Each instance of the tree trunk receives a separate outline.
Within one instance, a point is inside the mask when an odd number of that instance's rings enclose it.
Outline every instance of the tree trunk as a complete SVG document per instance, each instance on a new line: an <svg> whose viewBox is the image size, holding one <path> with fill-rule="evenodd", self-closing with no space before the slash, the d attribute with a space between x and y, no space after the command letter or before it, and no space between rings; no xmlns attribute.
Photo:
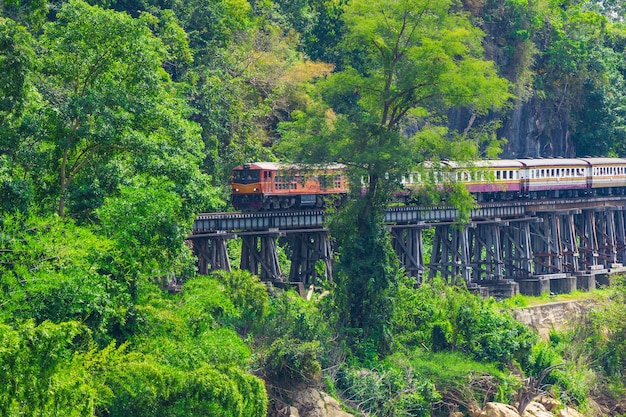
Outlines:
<svg viewBox="0 0 626 417"><path fill-rule="evenodd" d="M69 180L66 175L68 152L67 147L64 151L62 162L60 170L60 187L61 187L59 199L58 214L62 219L64 216L65 196Z"/></svg>

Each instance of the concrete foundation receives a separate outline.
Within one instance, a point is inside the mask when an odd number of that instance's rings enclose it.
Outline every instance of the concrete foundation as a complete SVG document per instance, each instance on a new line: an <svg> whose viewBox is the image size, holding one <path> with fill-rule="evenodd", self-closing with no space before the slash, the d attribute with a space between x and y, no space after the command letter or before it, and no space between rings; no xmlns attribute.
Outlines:
<svg viewBox="0 0 626 417"><path fill-rule="evenodd" d="M544 293L550 292L550 281L549 276L537 276L534 278L522 279L517 281L519 288L520 293L524 295L535 296L539 296Z"/></svg>
<svg viewBox="0 0 626 417"><path fill-rule="evenodd" d="M567 294L572 292L576 290L577 286L577 277L565 276L567 277L558 277L550 278L550 289L551 293L558 294Z"/></svg>
<svg viewBox="0 0 626 417"><path fill-rule="evenodd" d="M477 284L482 288L486 288L489 296L493 296L494 298L499 299L509 298L514 296L520 293L520 289L518 283L512 280L506 279L501 280L489 280L479 281Z"/></svg>
<svg viewBox="0 0 626 417"><path fill-rule="evenodd" d="M593 291L596 287L596 275L586 274L579 274L575 276L576 280L576 288L583 291Z"/></svg>
<svg viewBox="0 0 626 417"><path fill-rule="evenodd" d="M490 296L490 292L488 287L481 286L475 283L470 283L468 286L468 290L473 294L480 296L482 298L486 298Z"/></svg>

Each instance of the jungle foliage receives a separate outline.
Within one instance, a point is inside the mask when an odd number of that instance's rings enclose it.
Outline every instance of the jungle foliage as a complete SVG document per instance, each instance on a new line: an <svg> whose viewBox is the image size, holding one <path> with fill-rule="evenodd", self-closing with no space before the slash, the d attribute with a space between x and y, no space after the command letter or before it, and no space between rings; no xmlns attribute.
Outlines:
<svg viewBox="0 0 626 417"><path fill-rule="evenodd" d="M469 401L512 400L524 377L536 377L549 366L565 364L549 374L547 382L567 402L584 407L592 390L609 385L617 396L623 389L624 363L623 286L583 330L538 344L534 335L503 313L493 300L481 300L461 286L447 286L437 280L418 285L404 275L391 248L381 217L403 173L425 160L494 158L506 142L500 128L522 103L536 110L549 133L565 125L578 154L622 155L626 149L625 10L620 1L420 0L370 2L359 0L109 0L0 0L0 416L29 415L163 416L197 415L253 417L267 415L287 385L322 384L356 412L385 416L426 416L443 410L448 403L467 408ZM353 185L363 182L369 193L360 199L360 188L329 224L338 252L335 280L309 302L290 292L269 294L257 278L243 271L196 277L194 258L184 240L197 212L227 209L230 168L254 160L285 160L317 164L341 162L349 167ZM446 198L466 213L472 205L470 197L452 186ZM173 279L184 284L179 294L169 294L165 288ZM456 363L448 375L433 363Z"/></svg>

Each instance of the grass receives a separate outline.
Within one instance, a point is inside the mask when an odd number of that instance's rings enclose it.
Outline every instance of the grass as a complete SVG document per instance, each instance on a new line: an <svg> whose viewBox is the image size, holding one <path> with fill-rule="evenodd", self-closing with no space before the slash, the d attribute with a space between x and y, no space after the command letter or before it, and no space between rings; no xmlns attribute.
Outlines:
<svg viewBox="0 0 626 417"><path fill-rule="evenodd" d="M513 396L519 381L508 370L504 372L498 368L496 364L479 362L470 359L458 352L434 352L417 350L411 357L410 362L413 368L421 377L426 378L434 382L438 390L445 398L467 404L474 402L482 405L487 401L507 402Z"/></svg>
<svg viewBox="0 0 626 417"><path fill-rule="evenodd" d="M553 294L545 293L540 296L533 296L517 295L513 297L499 301L498 304L503 308L520 308L546 304L556 302L571 301L594 300L601 300L612 296L613 290L609 288L600 288L592 291L582 291L578 290L567 294Z"/></svg>
<svg viewBox="0 0 626 417"><path fill-rule="evenodd" d="M474 361L470 359L458 352L434 352L417 350L411 357L411 366L421 375L444 385L453 384L458 383L460 378L467 378L468 375L491 375L496 377L503 378L508 375L499 370L495 364L485 363Z"/></svg>

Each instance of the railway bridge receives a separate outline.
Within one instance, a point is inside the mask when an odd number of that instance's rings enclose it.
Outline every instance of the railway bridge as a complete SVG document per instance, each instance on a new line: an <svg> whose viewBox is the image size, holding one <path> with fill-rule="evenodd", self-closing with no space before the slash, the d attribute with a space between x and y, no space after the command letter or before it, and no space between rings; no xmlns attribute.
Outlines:
<svg viewBox="0 0 626 417"><path fill-rule="evenodd" d="M393 247L407 273L421 281L439 274L449 282L459 278L465 280L469 288L486 295L505 297L519 293L537 295L543 292L566 293L576 289L591 290L598 284L606 284L610 274L626 270L623 266L626 262L626 196L589 196L582 198L517 201L479 204L470 214L470 222L460 225L458 211L450 207L392 207L386 212L385 222L390 232ZM248 270L263 280L279 285L292 284L304 289L319 279L332 279L333 255L331 239L325 226L326 214L323 210L299 210L282 212L228 213L207 213L197 216L189 240L198 259L198 272L204 274L216 269L231 270L226 241L239 238L241 244L240 268ZM283 244L291 261L290 271L281 271L277 248ZM424 245L425 236L432 240L429 245ZM425 247L431 248L430 253L425 253Z"/></svg>

